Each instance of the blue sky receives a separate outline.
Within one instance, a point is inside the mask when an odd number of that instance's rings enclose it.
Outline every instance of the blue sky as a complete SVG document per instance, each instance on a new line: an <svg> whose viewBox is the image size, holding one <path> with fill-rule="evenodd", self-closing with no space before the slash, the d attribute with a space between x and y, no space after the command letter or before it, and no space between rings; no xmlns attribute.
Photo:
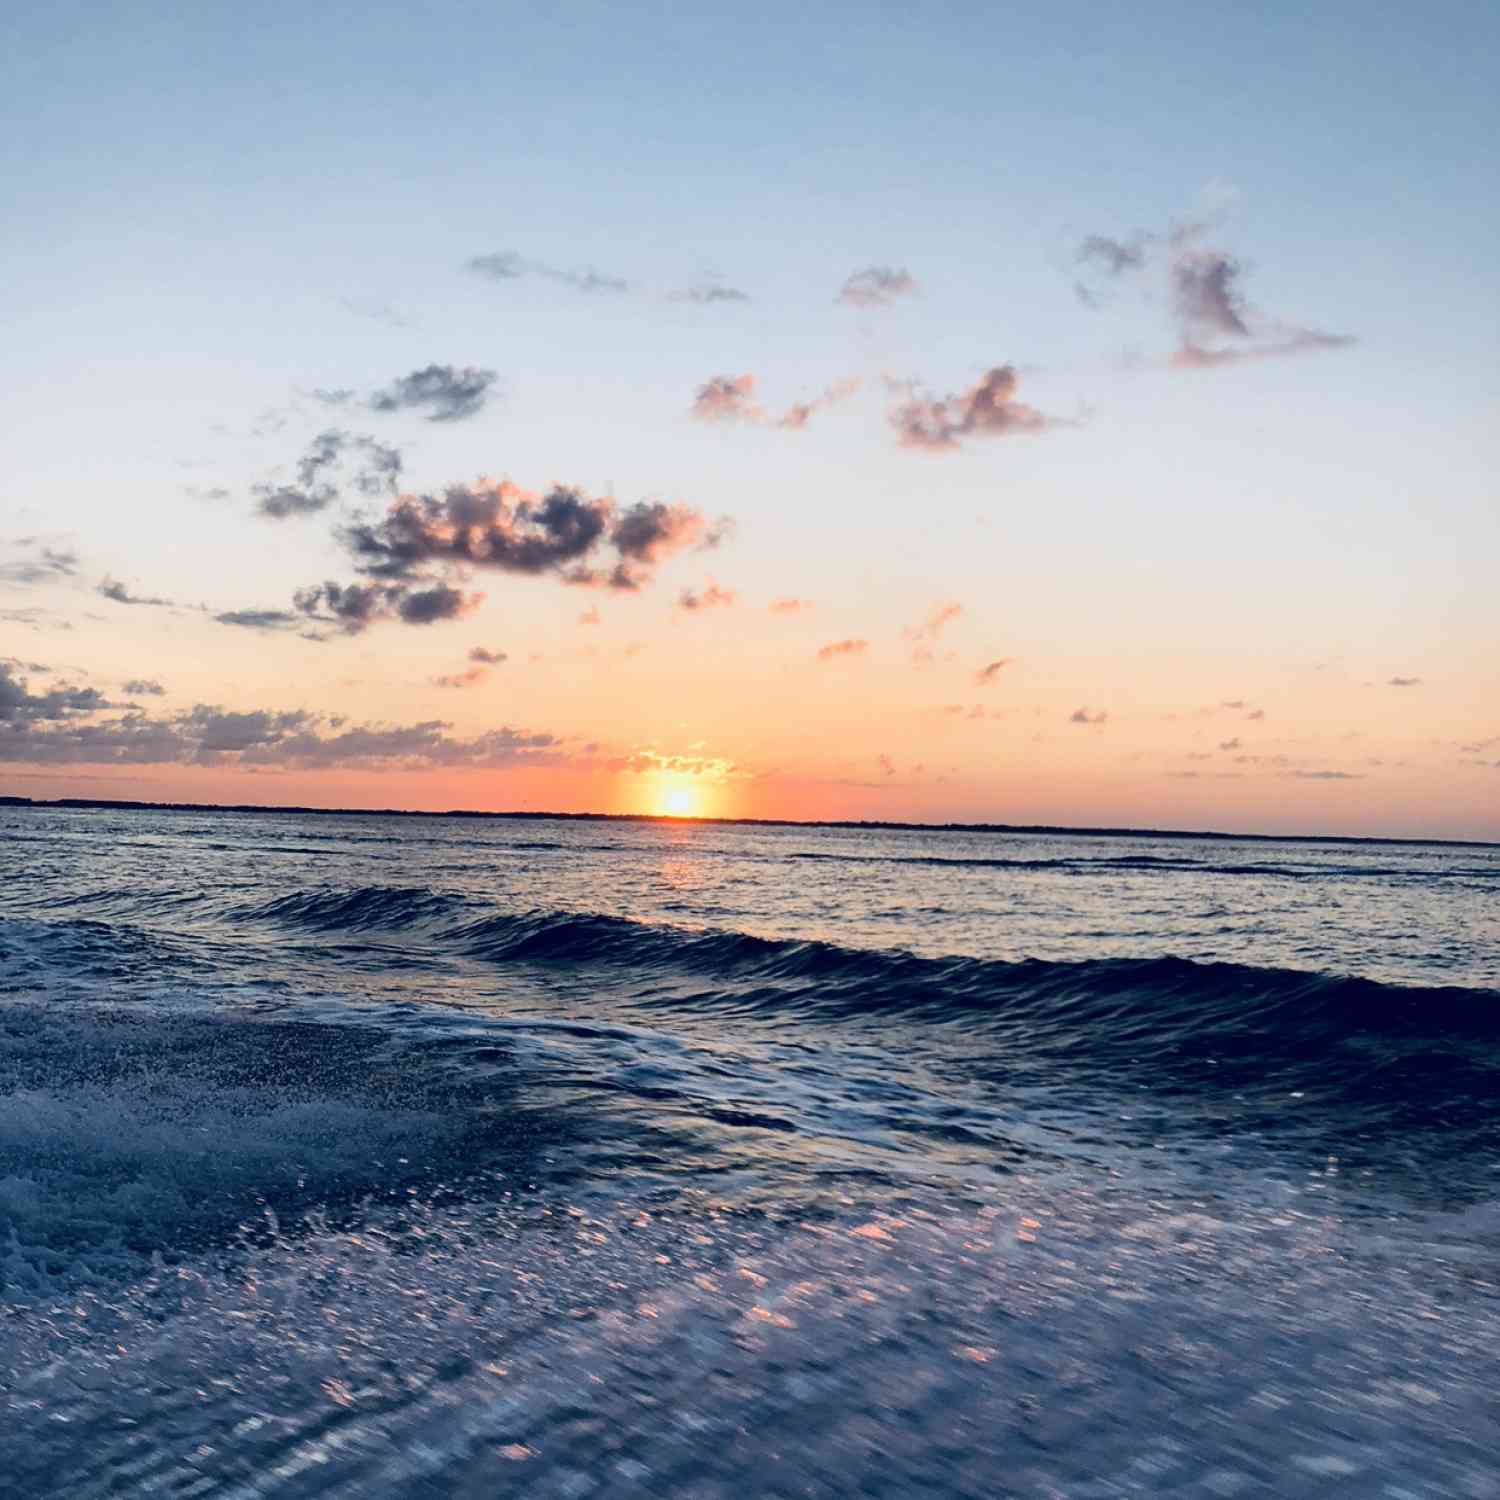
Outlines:
<svg viewBox="0 0 1500 1500"><path fill-rule="evenodd" d="M382 721L428 713L426 688L413 687L462 650L437 632L389 627L351 641L247 638L206 621L101 614L87 590L102 575L214 610L286 606L293 588L348 573L348 560L326 523L267 525L246 503L319 429L349 423L311 395L318 388L369 392L431 362L494 369L496 398L472 422L430 423L402 416L379 429L400 447L406 484L423 492L482 475L651 499L735 518L733 542L701 559L679 559L658 600L608 601L610 638L642 638L676 665L654 673L642 697L663 706L627 726L581 666L560 682L506 683L503 706L464 695L459 730L478 730L499 712L627 752L639 740L667 747L679 694L757 693L778 651L795 650L758 620L688 642L660 613L677 588L713 579L747 601L794 595L817 601L818 636L870 638L873 653L941 600L961 601L967 650L1012 656L1060 694L1110 698L1115 723L1191 711L1183 695L1202 682L1321 667L1354 684L1420 677L1423 701L1352 714L1358 694L1323 723L1320 694L1292 693L1287 706L1330 760L1338 716L1388 740L1387 757L1484 740L1500 611L1489 582L1500 542L1494 388L1500 23L1493 6L925 6L901 15L844 7L58 5L7 21L3 37L7 284L0 389L13 419L9 472L0 480L0 544L43 533L80 560L52 593L0 598L27 632L73 626L69 669L117 676L126 646L211 702L270 707L277 687L300 705L345 713L339 682L380 675ZM1174 228L1233 261L1260 347L1294 330L1348 338L1349 344L1181 371L1168 273ZM963 393L992 367L1013 364L1023 399L1056 424L1040 434L964 443L942 455L896 447L887 418L900 380L935 396ZM524 653L558 660L586 602L574 591L492 580L481 621ZM805 433L688 418L695 391L712 376L750 373L773 410L858 378L859 393L820 411ZM955 769L949 793L909 784L909 808L1021 815L977 749ZM834 300L852 273L876 265L909 270L919 291L871 308ZM1150 246L1150 266L1117 279L1078 259L1090 234ZM499 281L474 273L473 258L503 251L555 272ZM727 757L754 759L742 725L697 726ZM589 271L629 284L624 294L581 292L565 273ZM760 748L756 777L790 776L787 744ZM748 299L707 304L679 300L688 288L734 287ZM796 777L859 779L798 753ZM892 721L900 764L916 764L915 730ZM917 712L907 688L874 691L892 714ZM1143 733L1129 753L1165 765L1170 748ZM1401 790L1403 827L1421 821L1420 795ZM0 639L0 656L37 656L37 642Z"/></svg>

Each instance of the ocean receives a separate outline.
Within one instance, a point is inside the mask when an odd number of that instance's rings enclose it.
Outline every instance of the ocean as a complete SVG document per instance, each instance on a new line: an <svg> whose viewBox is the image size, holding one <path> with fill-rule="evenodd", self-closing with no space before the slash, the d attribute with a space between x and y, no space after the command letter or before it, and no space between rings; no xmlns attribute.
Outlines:
<svg viewBox="0 0 1500 1500"><path fill-rule="evenodd" d="M600 821L13 808L0 815L0 1487L22 1497L932 1496L1500 1496L1500 847Z"/></svg>

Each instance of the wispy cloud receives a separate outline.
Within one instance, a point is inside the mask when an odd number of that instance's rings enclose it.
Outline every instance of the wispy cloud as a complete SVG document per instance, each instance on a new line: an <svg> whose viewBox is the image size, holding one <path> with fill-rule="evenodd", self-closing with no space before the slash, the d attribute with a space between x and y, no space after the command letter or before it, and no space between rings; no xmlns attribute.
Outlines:
<svg viewBox="0 0 1500 1500"><path fill-rule="evenodd" d="M930 665L935 657L935 644L946 628L965 613L962 604L956 601L945 601L934 606L920 623L903 629L903 636L912 646L912 661L918 665Z"/></svg>
<svg viewBox="0 0 1500 1500"><path fill-rule="evenodd" d="M462 618L474 612L483 601L484 594L467 593L444 582L430 582L420 587L410 581L399 581L341 585L332 581L298 590L293 600L298 612L311 619L333 624L346 633L355 635L380 620L396 620L409 625L425 625Z"/></svg>
<svg viewBox="0 0 1500 1500"><path fill-rule="evenodd" d="M369 397L368 404L372 411L383 413L418 410L431 422L453 422L473 416L483 408L498 377L496 370L473 367L431 364L399 378Z"/></svg>
<svg viewBox="0 0 1500 1500"><path fill-rule="evenodd" d="M887 306L900 298L914 295L918 289L918 283L908 270L884 265L873 265L850 274L834 301L863 308Z"/></svg>
<svg viewBox="0 0 1500 1500"><path fill-rule="evenodd" d="M1066 423L1016 399L1019 380L1013 365L992 367L972 388L937 400L911 392L889 415L902 446L929 451L955 451L968 438L1035 434Z"/></svg>
<svg viewBox="0 0 1500 1500"><path fill-rule="evenodd" d="M342 494L334 477L346 474L356 491L365 497L395 492L403 466L401 451L369 436L330 428L312 438L298 463L295 483L260 482L252 487L258 513L266 518L278 520L321 512L335 503Z"/></svg>
<svg viewBox="0 0 1500 1500"><path fill-rule="evenodd" d="M751 298L743 291L715 280L706 280L663 291L590 267L565 267L526 257L512 249L472 257L466 264L466 269L485 278L503 283L532 278L548 281L586 295L659 297L670 302L704 306L748 302Z"/></svg>
<svg viewBox="0 0 1500 1500"><path fill-rule="evenodd" d="M0 583L16 586L31 586L73 576L78 572L79 560L77 554L70 549L50 546L37 537L22 537L12 544L26 555L6 563L0 563Z"/></svg>
<svg viewBox="0 0 1500 1500"><path fill-rule="evenodd" d="M696 421L752 424L794 431L804 430L815 413L848 398L859 389L861 382L856 378L841 380L827 387L819 396L793 404L778 412L769 410L756 397L757 379L752 373L714 376L699 388L689 413Z"/></svg>
<svg viewBox="0 0 1500 1500"><path fill-rule="evenodd" d="M592 268L565 268L526 258L514 251L499 251L472 257L465 265L470 271L490 279L503 282L514 281L530 277L545 279L581 292L592 294L622 295L632 291L632 284L625 279L604 273Z"/></svg>
<svg viewBox="0 0 1500 1500"><path fill-rule="evenodd" d="M134 593L123 583L107 575L95 587L95 592L103 598L119 604L131 606L166 607L175 607L174 601L162 597L138 595Z"/></svg>
<svg viewBox="0 0 1500 1500"><path fill-rule="evenodd" d="M862 655L868 651L869 645L868 640L859 638L847 638L825 644L817 650L817 660L828 661L844 657Z"/></svg>
<svg viewBox="0 0 1500 1500"><path fill-rule="evenodd" d="M787 615L803 612L815 607L812 601L796 597L783 597L771 601L767 608L773 614Z"/></svg>
<svg viewBox="0 0 1500 1500"><path fill-rule="evenodd" d="M700 590L684 589L679 596L677 603L678 608L685 611L692 612L731 606L737 602L738 595L735 591L723 588L711 581L706 587Z"/></svg>
<svg viewBox="0 0 1500 1500"><path fill-rule="evenodd" d="M126 681L123 685L123 689L126 694L133 697L148 696L161 696L166 693L166 689L162 683L154 679L136 678Z"/></svg>
<svg viewBox="0 0 1500 1500"><path fill-rule="evenodd" d="M467 657L471 662L483 665L496 665L501 664L508 660L508 656L505 652L481 646L471 647Z"/></svg>
<svg viewBox="0 0 1500 1500"><path fill-rule="evenodd" d="M990 662L979 669L975 675L975 683L980 686L989 686L997 681L1001 672L1013 662L1013 658L1001 658Z"/></svg>
<svg viewBox="0 0 1500 1500"><path fill-rule="evenodd" d="M1423 679L1415 677L1394 676L1388 679L1387 685L1396 688L1408 688L1421 685Z"/></svg>
<svg viewBox="0 0 1500 1500"><path fill-rule="evenodd" d="M1107 721L1109 715L1104 711L1091 711L1085 706L1074 711L1069 718L1069 722L1073 724L1094 726L1101 725Z"/></svg>

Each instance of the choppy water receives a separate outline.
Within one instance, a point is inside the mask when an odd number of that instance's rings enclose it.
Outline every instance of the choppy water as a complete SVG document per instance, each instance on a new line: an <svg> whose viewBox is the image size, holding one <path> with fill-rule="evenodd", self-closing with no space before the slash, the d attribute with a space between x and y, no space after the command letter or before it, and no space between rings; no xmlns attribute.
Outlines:
<svg viewBox="0 0 1500 1500"><path fill-rule="evenodd" d="M1150 1495L1500 1495L1500 849L670 826L666 825L0 809L0 1424L7 1477L23 1495Z"/></svg>

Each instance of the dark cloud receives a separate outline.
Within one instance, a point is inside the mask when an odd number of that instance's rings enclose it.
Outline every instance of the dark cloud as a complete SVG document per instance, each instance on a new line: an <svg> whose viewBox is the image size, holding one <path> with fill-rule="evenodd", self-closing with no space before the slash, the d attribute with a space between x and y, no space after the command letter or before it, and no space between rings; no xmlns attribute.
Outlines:
<svg viewBox="0 0 1500 1500"><path fill-rule="evenodd" d="M678 608L690 612L735 605L738 597L735 591L722 588L712 581L702 590L683 589L678 599Z"/></svg>
<svg viewBox="0 0 1500 1500"><path fill-rule="evenodd" d="M258 512L269 519L281 519L323 511L340 499L340 489L333 476L346 476L358 492L369 497L394 492L404 464L399 450L369 436L330 428L314 437L298 463L296 484L282 485L268 482L253 486Z"/></svg>
<svg viewBox="0 0 1500 1500"><path fill-rule="evenodd" d="M1294 770L1284 774L1293 778L1323 781L1343 781L1361 779L1365 779L1362 773L1353 773L1336 770Z"/></svg>
<svg viewBox="0 0 1500 1500"><path fill-rule="evenodd" d="M123 689L128 696L163 696L166 692L166 688L158 681L151 679L138 678L126 681L123 685Z"/></svg>
<svg viewBox="0 0 1500 1500"><path fill-rule="evenodd" d="M468 270L497 281L511 281L536 276L590 294L625 294L633 290L632 284L625 280L590 268L576 269L563 268L527 259L512 251L501 251L473 257L465 264Z"/></svg>
<svg viewBox="0 0 1500 1500"><path fill-rule="evenodd" d="M482 409L498 376L496 371L474 367L457 368L451 365L432 364L398 379L385 389L372 394L368 404L372 410L385 413L406 410L424 411L430 422L451 422L473 416Z"/></svg>
<svg viewBox="0 0 1500 1500"><path fill-rule="evenodd" d="M901 445L931 451L950 451L959 448L964 438L1038 433L1062 423L1015 399L1019 381L1013 365L993 367L970 390L940 400L912 394L889 415Z"/></svg>
<svg viewBox="0 0 1500 1500"><path fill-rule="evenodd" d="M1242 742L1237 736L1218 743L1218 750L1225 752L1235 751L1242 748Z"/></svg>
<svg viewBox="0 0 1500 1500"><path fill-rule="evenodd" d="M1013 662L1012 658L1001 658L988 663L977 671L975 675L976 685L987 686L993 684L998 678L1002 670Z"/></svg>
<svg viewBox="0 0 1500 1500"><path fill-rule="evenodd" d="M850 275L834 301L860 307L887 306L900 297L914 295L919 286L909 271L901 268L873 265Z"/></svg>
<svg viewBox="0 0 1500 1500"><path fill-rule="evenodd" d="M329 581L298 590L294 596L294 606L301 615L335 625L348 634L357 634L380 620L397 619L410 625L424 625L463 617L476 609L483 600L482 594L467 594L441 581L419 589L409 581L341 584Z"/></svg>
<svg viewBox="0 0 1500 1500"><path fill-rule="evenodd" d="M203 703L184 713L156 720L136 710L112 719L98 719L103 701L52 710L45 699L14 692L15 683L0 669L0 762L61 765L182 764L234 766L257 769L325 769L355 767L499 767L558 763L566 757L556 736L502 727L471 738L454 738L446 721L434 720L403 726L373 724L346 726L342 720L304 710L231 711Z"/></svg>
<svg viewBox="0 0 1500 1500"><path fill-rule="evenodd" d="M161 597L134 595L125 584L107 575L96 587L95 592L101 596L116 603L132 606L175 607L173 601Z"/></svg>
<svg viewBox="0 0 1500 1500"><path fill-rule="evenodd" d="M701 513L687 506L642 501L621 510L612 499L589 497L576 489L557 487L539 497L506 482L451 487L441 495L402 495L379 520L363 519L343 527L339 534L358 570L370 577L388 581L430 580L430 569L463 567L529 575L554 574L571 583L634 591L650 580L649 569L685 548L716 546L729 529L727 520L710 525ZM599 555L612 549L613 559Z"/></svg>
<svg viewBox="0 0 1500 1500"><path fill-rule="evenodd" d="M396 603L396 612L400 619L407 624L422 625L459 618L473 611L483 599L483 595L466 595L461 591L446 584L436 584L428 588L405 593Z"/></svg>
<svg viewBox="0 0 1500 1500"><path fill-rule="evenodd" d="M818 661L827 661L846 656L863 655L868 651L869 643L866 639L848 638L824 644L816 653Z"/></svg>
<svg viewBox="0 0 1500 1500"><path fill-rule="evenodd" d="M40 694L31 693L25 678L20 677L8 662L0 662L0 723L14 728L37 722L53 722L93 713L113 706L97 689L68 685L60 685Z"/></svg>
<svg viewBox="0 0 1500 1500"><path fill-rule="evenodd" d="M506 653L475 645L468 653L468 658L471 662L484 665L497 665L505 662L508 658Z"/></svg>
<svg viewBox="0 0 1500 1500"><path fill-rule="evenodd" d="M220 612L212 616L218 623L236 627L265 630L294 628L301 623L296 615L285 611L265 609L246 609Z"/></svg>
<svg viewBox="0 0 1500 1500"><path fill-rule="evenodd" d="M1076 710L1070 715L1069 722L1074 724L1087 725L1100 725L1107 721L1108 715L1105 711L1092 712L1085 706Z"/></svg>
<svg viewBox="0 0 1500 1500"><path fill-rule="evenodd" d="M30 586L72 576L77 573L79 559L72 550L48 546L33 536L17 539L15 546L30 555L0 565L0 584Z"/></svg>

